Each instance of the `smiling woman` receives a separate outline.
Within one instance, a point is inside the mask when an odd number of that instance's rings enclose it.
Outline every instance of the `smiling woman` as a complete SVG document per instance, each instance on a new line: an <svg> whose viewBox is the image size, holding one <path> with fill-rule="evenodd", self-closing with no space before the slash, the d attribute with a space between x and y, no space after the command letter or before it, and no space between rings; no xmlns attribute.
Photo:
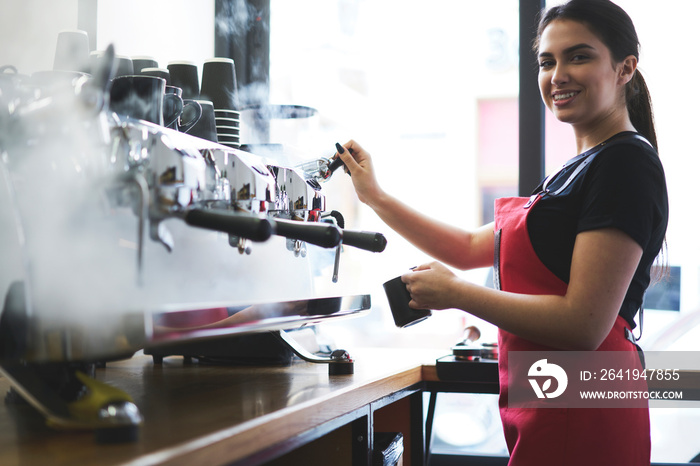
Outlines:
<svg viewBox="0 0 700 466"><path fill-rule="evenodd" d="M630 368L642 369L632 331L634 320L649 282L651 265L662 246L668 219L668 203L664 172L655 149L654 127L636 124L654 121L650 112L637 113L636 97L648 100L646 93L635 87L639 44L629 15L609 0L572 0L543 14L538 31L539 81L542 98L556 118L571 125L580 153L536 188L531 197L500 198L495 202L495 223L466 231L423 214L380 187L371 155L353 139L335 154L345 163L359 200L369 206L390 228L437 261L421 265L401 276L411 296L410 307L417 309L460 309L499 327L500 408L512 465L593 464L639 465L650 462L649 409L581 410L557 409L543 406L536 410L509 404L509 394L519 388L519 376L527 374L527 368L509 364L509 351L620 351ZM475 285L459 277L446 266L462 269L484 267L493 263L496 290ZM617 44L629 47L618 51Z"/></svg>
<svg viewBox="0 0 700 466"><path fill-rule="evenodd" d="M649 280L649 269L662 245L668 219L668 203L663 170L655 150L656 139L646 86L637 70L638 40L629 15L608 0L583 1L573 0L545 13L541 19L536 46L540 68L539 81L543 101L558 120L571 124L580 154L542 184L538 196L528 201L529 215L521 212L515 217L527 219L526 240L517 244L517 228L508 227L507 220L495 221L501 244L503 278L501 289L524 293L557 291L555 279L548 285L525 277L533 273L532 264L542 263L546 268L535 274L545 277L552 272L566 286L558 292L565 297L563 309L590 317L579 330L584 335L587 327L595 343L591 349L635 352L630 330ZM508 405L509 385L501 393L501 414L513 464L555 464L547 461L560 461L569 464L648 464L650 456L649 413L643 409L560 412L549 410L522 410ZM501 324L500 351L546 349L520 326L509 327L510 321ZM537 450L553 443L565 445L555 452L559 460L538 458ZM503 374L523 370L503 359L500 363L502 387L509 379ZM534 258L523 263L522 252L530 242ZM592 452L584 445L594 441L599 448ZM518 210L504 211L508 219ZM524 265L520 275L513 264ZM581 429L576 433L561 423ZM575 303L589 303L581 307Z"/></svg>

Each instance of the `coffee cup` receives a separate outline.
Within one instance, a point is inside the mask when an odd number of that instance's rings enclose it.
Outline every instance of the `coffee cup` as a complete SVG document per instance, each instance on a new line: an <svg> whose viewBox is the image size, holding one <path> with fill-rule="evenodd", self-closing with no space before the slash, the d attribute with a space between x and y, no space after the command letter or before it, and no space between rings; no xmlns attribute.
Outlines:
<svg viewBox="0 0 700 466"><path fill-rule="evenodd" d="M202 97L212 101L215 109L223 109L234 110L239 108L237 85L235 71L234 61L229 58L223 58L219 57L210 59L204 62L202 73L202 81L200 93Z"/></svg>
<svg viewBox="0 0 700 466"><path fill-rule="evenodd" d="M116 55L115 59L116 61L116 69L114 73L114 77L129 76L134 75L134 67L133 62L130 57L121 55Z"/></svg>
<svg viewBox="0 0 700 466"><path fill-rule="evenodd" d="M214 108L211 101L199 100L194 100L201 106L201 117L192 127L188 132L190 135L214 142L218 142L214 112Z"/></svg>
<svg viewBox="0 0 700 466"><path fill-rule="evenodd" d="M198 102L188 99L182 100L182 89L172 86L166 86L163 107L163 117L165 126L181 132L186 133L198 122L202 115L202 107Z"/></svg>
<svg viewBox="0 0 700 466"><path fill-rule="evenodd" d="M143 120L164 126L163 109L165 94L165 80L158 77L139 75L118 76L112 80L110 94L110 109L122 116ZM167 98L172 99L177 96Z"/></svg>
<svg viewBox="0 0 700 466"><path fill-rule="evenodd" d="M411 297L405 285L401 280L400 276L384 283L383 285L390 307L395 325L400 328L404 328L418 323L426 319L432 315L432 311L425 309L415 309L408 307Z"/></svg>
<svg viewBox="0 0 700 466"><path fill-rule="evenodd" d="M65 30L59 32L57 42L54 59L53 70L62 71L73 71L84 72L89 70L89 40L87 32L80 30Z"/></svg>
<svg viewBox="0 0 700 466"><path fill-rule="evenodd" d="M134 74L141 74L141 70L145 68L158 68L158 62L153 57L147 56L131 56L132 61L134 70Z"/></svg>
<svg viewBox="0 0 700 466"><path fill-rule="evenodd" d="M151 67L147 67L141 69L137 74L148 76L152 76L159 77L165 79L166 85L171 85L170 80L170 75L169 70L163 68Z"/></svg>
<svg viewBox="0 0 700 466"><path fill-rule="evenodd" d="M181 132L189 133L194 126L199 122L203 114L203 110L199 100L191 99L183 99L183 110L178 121L178 130Z"/></svg>
<svg viewBox="0 0 700 466"><path fill-rule="evenodd" d="M164 126L174 129L178 129L178 120L184 108L184 103L181 96L182 94L182 90L176 87L165 85L165 93L163 103L163 116Z"/></svg>
<svg viewBox="0 0 700 466"><path fill-rule="evenodd" d="M105 52L96 50L90 52L88 62L89 60L89 72L95 76L103 66L105 66L104 59L105 61Z"/></svg>
<svg viewBox="0 0 700 466"><path fill-rule="evenodd" d="M197 65L192 62L186 61L173 61L168 63L167 68L170 74L170 80L169 84L181 88L183 91L183 99L199 99L200 93L199 74Z"/></svg>

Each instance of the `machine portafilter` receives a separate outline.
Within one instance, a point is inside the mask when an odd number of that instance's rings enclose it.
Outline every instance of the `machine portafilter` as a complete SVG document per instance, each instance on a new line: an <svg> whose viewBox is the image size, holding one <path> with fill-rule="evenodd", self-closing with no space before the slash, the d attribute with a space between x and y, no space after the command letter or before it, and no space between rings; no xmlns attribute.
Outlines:
<svg viewBox="0 0 700 466"><path fill-rule="evenodd" d="M344 221L341 214L334 210L330 215L334 216L337 224L341 229L341 238L343 244L374 252L382 252L385 248L387 243L385 237L380 233L362 231L346 230L344 227ZM305 173L307 180L312 180L313 184L318 185L328 181L335 172L345 165L340 158L331 159L327 158L321 158L302 164L298 167Z"/></svg>
<svg viewBox="0 0 700 466"><path fill-rule="evenodd" d="M148 220L150 237L170 250L174 247L172 236L163 221L170 218L178 218L191 226L227 233L232 237L261 242L269 239L273 231L272 223L265 217L236 211L231 203L230 180L221 172L213 161L211 152L200 152L193 144L193 138L185 138L176 132L140 121L119 121L117 116L117 123L113 129L114 137L112 160L122 160L115 165L126 168L118 179L132 181L137 188L138 196L120 196L116 198L135 205L143 205L142 199L147 199L147 210L135 209L144 222Z"/></svg>
<svg viewBox="0 0 700 466"><path fill-rule="evenodd" d="M273 224L273 234L287 238L287 248L299 256L305 254L305 243L327 248L337 247L340 243L380 253L386 245L386 239L380 233L360 232L344 230L344 225L325 218L326 200L320 182L330 178L320 174L328 172L324 168L331 162L323 158L305 163L297 167L284 166L260 156L242 150L213 148L203 150L206 159L215 165L215 172L229 184L231 206L237 211L243 211L253 214L266 213ZM332 169L338 168L335 162Z"/></svg>
<svg viewBox="0 0 700 466"><path fill-rule="evenodd" d="M386 245L386 238L379 233L345 230L343 222L338 222L338 216L323 216L326 209L325 197L322 193L321 183L329 179L332 172L341 165L324 158L302 164L296 168L273 167L272 172L276 174L278 190L278 199L285 200L276 206L282 209L274 211L277 233L292 239L304 241L328 248L338 247L338 253L342 244L376 252L382 252ZM294 249L298 253L297 244Z"/></svg>

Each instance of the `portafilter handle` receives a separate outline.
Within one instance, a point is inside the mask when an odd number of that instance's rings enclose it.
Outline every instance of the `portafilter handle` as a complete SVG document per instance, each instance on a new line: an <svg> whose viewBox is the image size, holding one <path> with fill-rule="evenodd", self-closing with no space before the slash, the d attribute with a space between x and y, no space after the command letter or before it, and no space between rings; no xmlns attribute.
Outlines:
<svg viewBox="0 0 700 466"><path fill-rule="evenodd" d="M329 222L317 223L305 222L282 219L275 219L274 224L275 234L286 237L291 239L295 239L326 248L332 248L338 246L342 241L342 244L374 252L381 252L385 249L387 242L385 237L379 233L362 231L342 230Z"/></svg>
<svg viewBox="0 0 700 466"><path fill-rule="evenodd" d="M261 218L248 215L241 215L226 211L205 209L192 209L184 212L183 219L188 225L226 233L258 242L265 241L270 238L273 232L273 225L271 221L265 218Z"/></svg>
<svg viewBox="0 0 700 466"><path fill-rule="evenodd" d="M387 242L386 238L381 233L364 231L342 230L342 244L362 249L373 252L382 252L386 248Z"/></svg>
<svg viewBox="0 0 700 466"><path fill-rule="evenodd" d="M339 228L329 223L316 223L297 221L282 219L273 219L273 227L276 234L288 238L302 241L326 248L332 248L337 246L341 240L341 232Z"/></svg>
<svg viewBox="0 0 700 466"><path fill-rule="evenodd" d="M321 158L302 167L306 173L319 181L323 182L328 181L335 171L339 168L345 166L344 162L338 157L334 159Z"/></svg>
<svg viewBox="0 0 700 466"><path fill-rule="evenodd" d="M339 212L334 210L329 213L321 215L326 218L325 222L334 223L341 229L342 235L342 244L344 244L373 252L382 252L386 248L387 242L386 238L381 233L373 232L348 230L344 229L345 225L345 221L343 215Z"/></svg>
<svg viewBox="0 0 700 466"><path fill-rule="evenodd" d="M344 166L345 165L341 158L337 157L329 162L325 176L325 178L330 178L331 175L339 168Z"/></svg>

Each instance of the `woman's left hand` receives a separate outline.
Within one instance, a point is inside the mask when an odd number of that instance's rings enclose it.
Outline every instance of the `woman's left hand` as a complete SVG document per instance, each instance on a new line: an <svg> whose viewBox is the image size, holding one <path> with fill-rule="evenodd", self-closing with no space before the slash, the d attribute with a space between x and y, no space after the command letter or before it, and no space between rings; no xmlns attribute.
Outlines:
<svg viewBox="0 0 700 466"><path fill-rule="evenodd" d="M409 304L410 307L416 309L427 309L440 310L454 307L456 290L458 288L461 281L456 275L445 266L438 262L433 262L428 264L422 265L403 275L402 280L406 285L412 299Z"/></svg>

